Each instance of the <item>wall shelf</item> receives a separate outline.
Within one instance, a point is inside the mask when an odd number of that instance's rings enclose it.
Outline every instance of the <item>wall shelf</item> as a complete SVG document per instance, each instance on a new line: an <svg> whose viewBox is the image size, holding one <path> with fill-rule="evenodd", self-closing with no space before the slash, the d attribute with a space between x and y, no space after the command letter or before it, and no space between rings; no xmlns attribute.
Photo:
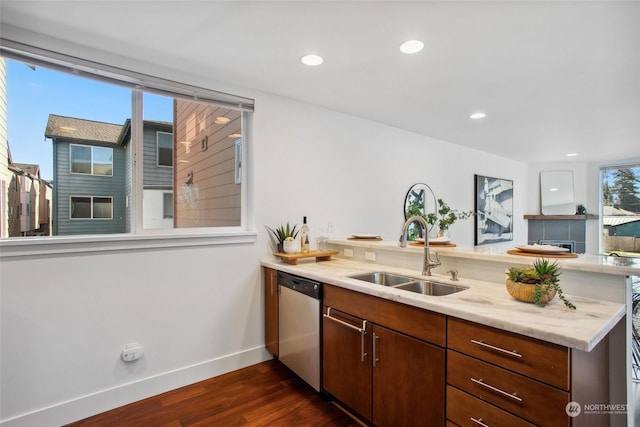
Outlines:
<svg viewBox="0 0 640 427"><path fill-rule="evenodd" d="M592 220L600 218L598 215L590 214L584 215L524 215L524 219L529 220Z"/></svg>

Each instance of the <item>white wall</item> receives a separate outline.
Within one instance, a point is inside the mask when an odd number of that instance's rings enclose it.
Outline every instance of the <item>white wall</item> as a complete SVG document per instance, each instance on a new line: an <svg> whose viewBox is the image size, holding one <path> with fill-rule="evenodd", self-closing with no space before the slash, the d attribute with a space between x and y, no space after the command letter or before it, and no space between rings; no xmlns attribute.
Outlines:
<svg viewBox="0 0 640 427"><path fill-rule="evenodd" d="M453 207L462 210L473 209L474 173L514 180L515 241L502 246L526 242L526 225L522 217L527 207L527 165L508 160L386 126L250 90L227 87L173 70L160 70L102 52L88 51L39 39L36 44L99 61L184 82L255 97L256 109L249 163L253 172L255 223L259 236L255 245L160 249L74 255L44 255L1 261L1 415L4 426L57 425L268 358L264 348L260 258L269 253L264 225L275 226L287 221L301 223L303 214L308 216L312 232L332 220L335 235L346 236L355 232L376 232L388 240L397 240L403 220L403 203L406 192L413 183L424 182ZM135 340L145 346L144 358L128 366L118 359L124 345ZM454 224L451 236L461 245L473 245L473 219Z"/></svg>

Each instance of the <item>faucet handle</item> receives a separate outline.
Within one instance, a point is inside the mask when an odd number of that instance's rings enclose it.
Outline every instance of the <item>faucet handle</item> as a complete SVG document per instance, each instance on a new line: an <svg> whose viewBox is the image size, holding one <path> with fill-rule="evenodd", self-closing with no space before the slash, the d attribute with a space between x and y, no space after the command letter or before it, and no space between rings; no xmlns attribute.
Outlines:
<svg viewBox="0 0 640 427"><path fill-rule="evenodd" d="M446 272L451 274L451 281L458 281L458 271L455 269L451 269Z"/></svg>

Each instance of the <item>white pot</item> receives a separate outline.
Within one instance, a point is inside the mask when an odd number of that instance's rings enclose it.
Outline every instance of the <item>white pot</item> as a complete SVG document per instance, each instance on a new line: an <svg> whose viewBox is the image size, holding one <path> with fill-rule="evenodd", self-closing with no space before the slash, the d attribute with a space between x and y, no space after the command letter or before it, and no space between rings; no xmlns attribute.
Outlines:
<svg viewBox="0 0 640 427"><path fill-rule="evenodd" d="M300 252L300 243L297 239L292 241L284 241L283 244L283 248L285 252L286 253L290 254L298 252Z"/></svg>

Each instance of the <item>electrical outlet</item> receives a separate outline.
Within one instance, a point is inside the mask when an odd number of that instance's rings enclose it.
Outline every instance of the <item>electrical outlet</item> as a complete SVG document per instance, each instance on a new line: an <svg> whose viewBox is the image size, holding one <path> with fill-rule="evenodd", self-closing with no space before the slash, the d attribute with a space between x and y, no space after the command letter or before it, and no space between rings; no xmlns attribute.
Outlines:
<svg viewBox="0 0 640 427"><path fill-rule="evenodd" d="M348 258L353 258L354 254L354 253L353 249L346 249L345 247L344 252L344 256Z"/></svg>
<svg viewBox="0 0 640 427"><path fill-rule="evenodd" d="M121 354L121 357L124 362L133 362L141 358L144 352L142 346L138 343L130 343L132 344L127 344Z"/></svg>
<svg viewBox="0 0 640 427"><path fill-rule="evenodd" d="M369 251L365 251L365 259L369 261L375 261L376 259L376 253L374 252Z"/></svg>

